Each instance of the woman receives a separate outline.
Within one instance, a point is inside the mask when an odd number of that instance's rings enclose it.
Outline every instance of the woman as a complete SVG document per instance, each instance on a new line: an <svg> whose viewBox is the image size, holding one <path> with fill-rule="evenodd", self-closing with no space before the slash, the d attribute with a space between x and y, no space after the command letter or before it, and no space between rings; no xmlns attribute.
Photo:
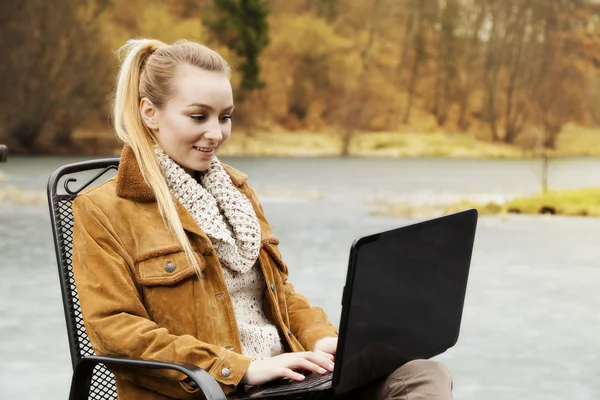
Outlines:
<svg viewBox="0 0 600 400"><path fill-rule="evenodd" d="M259 385L278 378L303 380L305 370L322 374L332 370L338 333L321 308L311 306L307 299L296 292L287 279L288 271L255 192L246 182L248 176L220 162L215 155L230 136L233 104L229 65L219 54L197 43L181 41L168 45L156 40L130 40L124 47L125 56L120 70L114 104L115 132L124 145L117 177L80 195L74 203L73 263L85 324L91 343L97 353L194 364L208 371L228 394L245 385ZM417 361L405 365L387 378L370 386L355 398L404 398L409 392L412 398L450 398L450 378L444 367L431 361ZM179 372L115 370L119 400L199 398L199 394Z"/></svg>

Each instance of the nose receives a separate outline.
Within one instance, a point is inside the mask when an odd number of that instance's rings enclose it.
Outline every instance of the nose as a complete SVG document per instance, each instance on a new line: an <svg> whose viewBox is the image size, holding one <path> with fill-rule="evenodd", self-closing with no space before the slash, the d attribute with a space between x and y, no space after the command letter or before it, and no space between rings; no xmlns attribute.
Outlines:
<svg viewBox="0 0 600 400"><path fill-rule="evenodd" d="M220 121L216 121L216 123L214 122L208 124L207 129L204 134L203 137L208 140L219 142L222 140L223 136L219 122Z"/></svg>

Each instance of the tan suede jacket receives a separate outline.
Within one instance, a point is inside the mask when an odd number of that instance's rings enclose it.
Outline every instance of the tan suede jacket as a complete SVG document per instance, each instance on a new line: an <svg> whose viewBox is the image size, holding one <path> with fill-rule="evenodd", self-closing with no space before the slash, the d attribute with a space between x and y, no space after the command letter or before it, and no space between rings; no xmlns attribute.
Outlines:
<svg viewBox="0 0 600 400"><path fill-rule="evenodd" d="M83 193L74 201L73 267L86 328L95 352L101 355L116 355L162 361L191 363L209 372L220 384L226 393L234 392L252 360L241 354L240 338L231 301L225 283L220 263L208 237L181 204L177 203L179 216L196 253L203 279L199 280L177 241L168 231L159 213L153 192L142 176L133 152L125 145L122 155L118 175L104 184ZM247 176L231 167L224 166L235 186L250 199L260 222L262 235L259 262L267 284L266 301L267 315L278 328L287 351L309 351L320 338L337 335L336 328L329 322L323 310L312 306L305 297L295 292L292 284L287 281L288 271L277 246L279 241L272 233L256 194L246 182ZM170 398L199 398L199 392L192 392L189 386L182 382L184 374L168 371L119 370L115 370L119 400L162 400Z"/></svg>

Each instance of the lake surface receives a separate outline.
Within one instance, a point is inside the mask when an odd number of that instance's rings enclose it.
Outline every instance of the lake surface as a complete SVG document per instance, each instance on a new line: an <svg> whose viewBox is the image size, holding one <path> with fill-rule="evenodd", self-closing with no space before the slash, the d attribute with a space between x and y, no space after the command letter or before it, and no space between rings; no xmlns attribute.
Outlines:
<svg viewBox="0 0 600 400"><path fill-rule="evenodd" d="M460 338L456 346L438 358L448 366L454 377L454 398L461 400L489 400L512 399L546 400L561 399L600 400L600 219L535 216L501 216L480 218L475 246ZM326 159L232 158L223 160L250 174L250 183L263 195L263 205L276 235L280 238L282 253L290 268L290 278L297 290L325 309L334 323L339 321L341 293L344 282L350 244L358 236L410 223L416 220L371 216L368 200L372 198L430 202L467 196L485 199L503 198L536 192L539 187L540 163L535 161L412 159ZM37 204L3 204L0 208L0 399L31 399L62 400L68 397L71 369L47 205L41 202ZM0 167L3 176L0 191L11 186L43 199L47 178L57 166L84 158L14 157ZM600 159L566 159L551 164L550 185L555 188L574 188L600 185Z"/></svg>

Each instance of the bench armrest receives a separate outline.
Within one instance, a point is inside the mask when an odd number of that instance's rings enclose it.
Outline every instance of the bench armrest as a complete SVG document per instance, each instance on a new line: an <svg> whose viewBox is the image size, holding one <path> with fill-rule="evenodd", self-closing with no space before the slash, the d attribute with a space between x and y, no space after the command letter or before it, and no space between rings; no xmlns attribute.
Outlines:
<svg viewBox="0 0 600 400"><path fill-rule="evenodd" d="M93 371L96 365L101 364L108 366L127 367L157 369L168 369L175 370L184 374L192 381L196 384L207 400L226 400L226 397L220 386L213 377L204 370L194 365L182 363L171 363L111 356L85 356L79 360L73 374L70 393L69 400L76 400L87 399L88 397L91 384Z"/></svg>

